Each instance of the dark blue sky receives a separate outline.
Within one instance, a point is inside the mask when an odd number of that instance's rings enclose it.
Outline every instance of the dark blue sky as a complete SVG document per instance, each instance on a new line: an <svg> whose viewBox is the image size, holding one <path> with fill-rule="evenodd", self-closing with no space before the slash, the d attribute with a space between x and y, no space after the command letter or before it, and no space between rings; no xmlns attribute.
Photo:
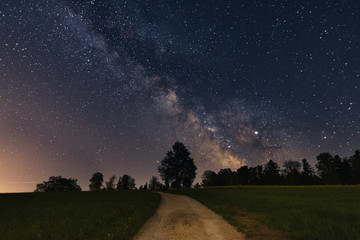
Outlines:
<svg viewBox="0 0 360 240"><path fill-rule="evenodd" d="M347 157L360 147L360 4L356 1L119 1L112 0L72 1L34 1L6 0L0 2L0 191L32 191L35 185L53 175L78 178L83 188L87 188L88 180L95 171L102 171L107 179L112 174L119 176L126 173L136 178L138 186L157 173L157 166L175 141L182 141L189 149L199 169L198 176L206 169L237 168L245 164L252 166L273 159L281 165L281 161L307 159L314 165L318 154L325 151Z"/></svg>

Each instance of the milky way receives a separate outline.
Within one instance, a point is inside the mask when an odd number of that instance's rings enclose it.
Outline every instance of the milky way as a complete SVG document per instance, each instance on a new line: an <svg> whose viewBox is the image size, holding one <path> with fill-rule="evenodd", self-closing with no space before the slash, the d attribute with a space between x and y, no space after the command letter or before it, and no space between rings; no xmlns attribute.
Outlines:
<svg viewBox="0 0 360 240"><path fill-rule="evenodd" d="M15 191L32 191L36 184L53 175L78 178L82 188L87 189L88 180L94 172L101 171L105 176L129 174L135 178L138 185L145 183L153 175L157 175L158 164L175 141L181 141L188 147L198 167L198 178L205 169L238 168L243 165L255 166L272 159L280 163L285 160L300 160L305 157L314 165L318 154L323 151L350 157L360 144L360 4L353 1L332 2L300 1L187 1L117 1L113 0L69 1L2 0L0 4L0 192Z"/></svg>

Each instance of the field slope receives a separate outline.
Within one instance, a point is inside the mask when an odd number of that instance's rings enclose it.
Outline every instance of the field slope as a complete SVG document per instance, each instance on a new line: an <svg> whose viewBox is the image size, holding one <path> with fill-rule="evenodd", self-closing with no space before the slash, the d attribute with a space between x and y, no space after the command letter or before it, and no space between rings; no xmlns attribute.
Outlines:
<svg viewBox="0 0 360 240"><path fill-rule="evenodd" d="M244 213L260 223L282 232L291 239L334 240L339 239L356 240L360 239L360 186L338 186L332 187L318 186L316 187L246 187L195 189L176 192L178 193L185 194L195 199L221 215L231 223L246 233L251 237L255 232L245 223L240 221ZM249 225L254 228L254 223Z"/></svg>
<svg viewBox="0 0 360 240"><path fill-rule="evenodd" d="M116 191L112 192L81 192L59 193L35 193L13 194L0 194L0 239L5 240L16 240L20 239L25 240L46 239L57 240L84 239L88 240L103 239L130 239L155 212L159 204L160 198L159 194L142 191Z"/></svg>

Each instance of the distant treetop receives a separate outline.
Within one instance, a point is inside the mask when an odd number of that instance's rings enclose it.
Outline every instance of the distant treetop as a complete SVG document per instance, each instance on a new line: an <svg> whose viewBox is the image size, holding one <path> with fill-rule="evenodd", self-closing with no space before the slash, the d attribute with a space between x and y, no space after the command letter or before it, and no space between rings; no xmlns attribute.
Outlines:
<svg viewBox="0 0 360 240"><path fill-rule="evenodd" d="M51 176L48 181L44 181L43 183L37 184L35 191L36 192L56 192L75 191L81 191L81 187L77 184L77 179L73 179L71 178L67 179L60 176L54 177L56 176Z"/></svg>

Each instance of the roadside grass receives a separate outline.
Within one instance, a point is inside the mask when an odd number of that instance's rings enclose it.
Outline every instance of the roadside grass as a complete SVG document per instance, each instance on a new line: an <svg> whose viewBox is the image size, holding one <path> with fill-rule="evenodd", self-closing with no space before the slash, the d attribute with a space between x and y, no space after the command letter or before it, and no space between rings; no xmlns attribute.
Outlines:
<svg viewBox="0 0 360 240"><path fill-rule="evenodd" d="M94 240L130 239L138 232L147 219L155 213L160 201L161 195L145 191L122 191L102 192L73 192L39 193L0 194L0 240L73 240L77 239Z"/></svg>
<svg viewBox="0 0 360 240"><path fill-rule="evenodd" d="M315 240L360 240L360 186L322 186L306 187L260 186L250 187L232 186L232 187L197 189L192 189L177 191L175 193L185 194L197 200L222 216L241 231L245 232L250 239L254 233L256 239L256 231L250 228L257 224L252 224L248 225L242 221L244 215L248 218L252 219L261 224L268 226L276 231L284 232L284 239L288 238L296 240L310 239Z"/></svg>

